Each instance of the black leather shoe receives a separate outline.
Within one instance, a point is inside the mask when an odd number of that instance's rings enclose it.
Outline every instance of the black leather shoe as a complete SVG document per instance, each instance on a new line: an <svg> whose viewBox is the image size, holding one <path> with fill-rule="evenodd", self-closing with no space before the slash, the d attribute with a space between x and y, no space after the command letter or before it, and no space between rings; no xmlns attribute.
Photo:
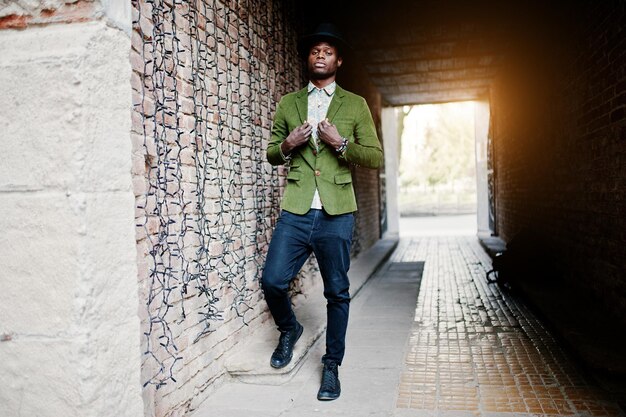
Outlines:
<svg viewBox="0 0 626 417"><path fill-rule="evenodd" d="M281 332L278 344L271 357L270 365L275 368L282 368L289 364L292 358L294 345L301 336L303 332L303 326L296 322L296 327L289 331Z"/></svg>
<svg viewBox="0 0 626 417"><path fill-rule="evenodd" d="M341 390L338 374L338 365L333 362L324 363L324 368L323 368L321 385L317 395L317 400L324 401L335 400L340 396Z"/></svg>

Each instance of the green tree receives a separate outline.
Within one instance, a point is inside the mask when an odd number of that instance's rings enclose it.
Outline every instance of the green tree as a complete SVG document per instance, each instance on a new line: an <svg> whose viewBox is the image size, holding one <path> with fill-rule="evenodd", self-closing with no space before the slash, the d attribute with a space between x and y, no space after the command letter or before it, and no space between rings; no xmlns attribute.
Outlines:
<svg viewBox="0 0 626 417"><path fill-rule="evenodd" d="M447 183L473 176L474 160L473 120L469 119L459 106L452 104L437 106L437 122L427 130L424 149L426 154L424 170L427 174L427 181L429 185Z"/></svg>

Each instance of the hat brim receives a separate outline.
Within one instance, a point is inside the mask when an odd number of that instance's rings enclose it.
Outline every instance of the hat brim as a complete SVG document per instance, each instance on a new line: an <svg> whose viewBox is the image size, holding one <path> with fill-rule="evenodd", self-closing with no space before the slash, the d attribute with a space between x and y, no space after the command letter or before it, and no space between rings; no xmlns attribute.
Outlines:
<svg viewBox="0 0 626 417"><path fill-rule="evenodd" d="M341 53L345 53L349 48L349 44L341 37L329 32L320 32L314 34L303 36L298 42L297 48L299 56L304 59L308 56L310 49L315 43L325 41L338 48Z"/></svg>

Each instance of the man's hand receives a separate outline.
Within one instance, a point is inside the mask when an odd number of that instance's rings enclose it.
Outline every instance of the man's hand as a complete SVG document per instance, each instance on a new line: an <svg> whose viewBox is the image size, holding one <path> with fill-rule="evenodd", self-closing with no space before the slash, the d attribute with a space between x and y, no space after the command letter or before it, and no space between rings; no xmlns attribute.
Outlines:
<svg viewBox="0 0 626 417"><path fill-rule="evenodd" d="M296 128L292 131L290 133L283 143L281 143L281 149L285 155L290 153L296 148L306 143L312 132L312 127L307 121L304 124Z"/></svg>
<svg viewBox="0 0 626 417"><path fill-rule="evenodd" d="M332 124L326 119L318 123L318 135L319 139L334 148L338 148L342 145L343 139L338 132L336 126Z"/></svg>

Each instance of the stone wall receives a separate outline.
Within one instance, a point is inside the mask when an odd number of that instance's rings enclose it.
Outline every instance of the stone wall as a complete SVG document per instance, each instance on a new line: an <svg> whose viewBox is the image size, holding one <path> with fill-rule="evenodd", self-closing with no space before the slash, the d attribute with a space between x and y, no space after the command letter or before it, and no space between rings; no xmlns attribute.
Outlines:
<svg viewBox="0 0 626 417"><path fill-rule="evenodd" d="M551 28L543 28L525 45L518 45L517 55L510 54L508 64L502 68L491 97L492 122L491 133L496 175L496 211L498 234L508 241L521 232L529 232L540 237L545 244L542 250L567 287L579 289L589 304L585 308L606 310L607 314L603 320L626 322L626 243L624 205L626 194L626 172L624 158L626 147L626 37L624 33L625 6L623 2L600 2L558 13L566 18Z"/></svg>
<svg viewBox="0 0 626 417"><path fill-rule="evenodd" d="M9 1L0 5L0 143L3 149L3 160L0 164L0 243L3 249L0 256L0 407L2 416L142 416L136 252L134 241L134 200L131 181L130 135L131 109L129 48L130 13L125 14L126 2L45 2Z"/></svg>

